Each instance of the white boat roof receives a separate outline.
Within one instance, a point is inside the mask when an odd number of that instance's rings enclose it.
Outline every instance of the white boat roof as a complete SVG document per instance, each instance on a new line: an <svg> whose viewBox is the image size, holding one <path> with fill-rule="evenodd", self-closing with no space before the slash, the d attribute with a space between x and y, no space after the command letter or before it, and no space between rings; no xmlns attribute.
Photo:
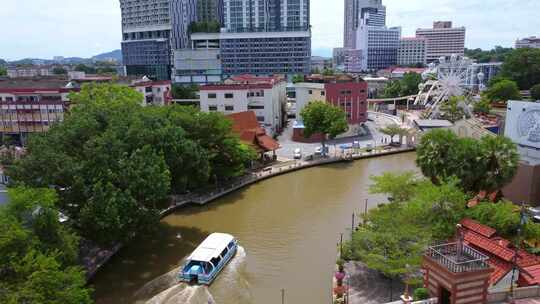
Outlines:
<svg viewBox="0 0 540 304"><path fill-rule="evenodd" d="M205 262L209 262L211 259L219 256L223 250L235 238L231 235L222 233L213 233L206 238L195 250L188 258L188 260Z"/></svg>

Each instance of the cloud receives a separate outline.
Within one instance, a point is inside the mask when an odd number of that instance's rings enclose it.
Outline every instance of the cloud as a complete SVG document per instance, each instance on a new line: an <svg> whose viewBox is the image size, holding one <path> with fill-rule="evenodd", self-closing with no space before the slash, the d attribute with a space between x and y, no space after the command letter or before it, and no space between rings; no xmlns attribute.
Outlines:
<svg viewBox="0 0 540 304"><path fill-rule="evenodd" d="M2 35L0 35L0 58L15 59L30 57L50 58L56 55L89 57L98 53L120 48L121 32L119 0L33 0L15 1L3 0L0 11L0 20L10 21L2 24ZM387 7L387 23L391 26L402 26L404 36L413 36L417 27L431 27L433 20L452 20L456 26L465 26L467 30L466 47L490 49L496 45L511 46L517 38L533 35L540 35L540 19L537 14L540 10L540 0L469 0L465 1L445 0L428 1L424 0L382 0ZM330 49L342 46L343 36L344 0L311 0L311 19L313 36L312 45L315 52L328 54Z"/></svg>

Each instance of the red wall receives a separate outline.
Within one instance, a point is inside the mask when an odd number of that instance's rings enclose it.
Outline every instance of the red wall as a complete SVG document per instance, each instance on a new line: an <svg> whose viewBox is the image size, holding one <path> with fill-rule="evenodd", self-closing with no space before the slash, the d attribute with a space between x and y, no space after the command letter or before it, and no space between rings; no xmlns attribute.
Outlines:
<svg viewBox="0 0 540 304"><path fill-rule="evenodd" d="M348 115L348 123L355 124L367 122L367 91L368 85L364 80L360 82L334 83L325 83L326 101L344 110Z"/></svg>

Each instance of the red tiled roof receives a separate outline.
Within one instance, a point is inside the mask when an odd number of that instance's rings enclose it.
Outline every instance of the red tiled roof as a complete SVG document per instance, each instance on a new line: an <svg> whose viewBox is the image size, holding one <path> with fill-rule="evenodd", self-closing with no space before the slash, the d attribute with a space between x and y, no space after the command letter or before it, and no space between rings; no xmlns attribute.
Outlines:
<svg viewBox="0 0 540 304"><path fill-rule="evenodd" d="M523 268L530 267L534 265L540 265L540 259L537 255L531 254L525 251L526 250L519 249L518 252L517 260L516 262L519 267Z"/></svg>
<svg viewBox="0 0 540 304"><path fill-rule="evenodd" d="M491 240L479 234L475 233L471 231L467 231L466 230L464 240L471 245L480 249L485 252L489 253L507 262L511 262L515 254L513 251L505 247L500 246L497 241Z"/></svg>
<svg viewBox="0 0 540 304"><path fill-rule="evenodd" d="M483 225L476 221L468 218L464 218L460 223L462 226L485 237L489 238L493 237L496 233L496 230L490 227Z"/></svg>
<svg viewBox="0 0 540 304"><path fill-rule="evenodd" d="M512 270L512 268L513 268L511 264L492 257L488 261L488 263L493 270L493 271L490 276L489 281L489 285L493 285L497 283L503 278L505 277L508 272Z"/></svg>
<svg viewBox="0 0 540 304"><path fill-rule="evenodd" d="M260 135L262 136L257 136L257 138L259 145L265 149L267 151L272 151L276 150L280 147L278 143L274 139L267 135Z"/></svg>
<svg viewBox="0 0 540 304"><path fill-rule="evenodd" d="M540 283L540 265L538 264L536 265L531 266L523 268L522 267L522 271L520 273L521 278L525 280L525 281L528 286L535 285L539 285Z"/></svg>
<svg viewBox="0 0 540 304"><path fill-rule="evenodd" d="M255 112L251 111L247 111L245 112L241 112L228 115L228 116L233 122L232 131L240 135L240 139L245 142L253 146L258 150L266 151L272 151L276 150L280 147L278 143L272 138L266 134L263 128L261 128L259 123L257 120Z"/></svg>

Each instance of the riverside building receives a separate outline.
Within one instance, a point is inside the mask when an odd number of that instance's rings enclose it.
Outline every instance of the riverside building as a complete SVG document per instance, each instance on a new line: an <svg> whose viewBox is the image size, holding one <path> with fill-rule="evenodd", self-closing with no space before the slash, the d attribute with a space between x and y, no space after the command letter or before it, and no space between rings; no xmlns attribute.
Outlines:
<svg viewBox="0 0 540 304"><path fill-rule="evenodd" d="M428 64L435 61L442 57L449 57L453 55L464 56L466 28L462 27L454 28L451 21L437 21L433 23L433 28L429 29L417 29L416 34L416 38L423 38L427 40L426 49L426 57Z"/></svg>

